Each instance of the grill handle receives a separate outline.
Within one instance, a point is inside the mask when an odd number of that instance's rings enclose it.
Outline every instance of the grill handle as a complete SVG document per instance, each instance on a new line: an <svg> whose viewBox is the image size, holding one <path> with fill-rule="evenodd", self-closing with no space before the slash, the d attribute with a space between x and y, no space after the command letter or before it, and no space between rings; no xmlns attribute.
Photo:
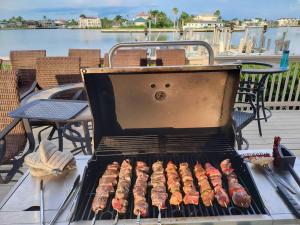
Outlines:
<svg viewBox="0 0 300 225"><path fill-rule="evenodd" d="M109 67L112 68L112 57L116 50L120 48L129 47L157 47L176 46L202 46L206 48L208 52L209 56L209 65L213 65L214 63L214 53L212 48L207 42L201 41L159 41L155 42L151 41L147 42L126 42L118 43L111 48L109 52Z"/></svg>
<svg viewBox="0 0 300 225"><path fill-rule="evenodd" d="M299 219L300 217L300 206L290 194L285 190L281 184L277 184L277 191L282 198L285 202L294 215Z"/></svg>

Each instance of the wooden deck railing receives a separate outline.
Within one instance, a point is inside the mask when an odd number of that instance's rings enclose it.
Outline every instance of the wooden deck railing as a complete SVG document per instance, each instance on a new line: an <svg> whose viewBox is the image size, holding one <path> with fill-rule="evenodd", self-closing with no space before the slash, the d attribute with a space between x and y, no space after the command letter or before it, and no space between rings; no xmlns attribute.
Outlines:
<svg viewBox="0 0 300 225"><path fill-rule="evenodd" d="M265 99L265 105L273 109L300 110L300 56L290 56L289 61L289 71L284 73L275 74L267 79L265 85L265 91L264 95ZM280 56L239 56L235 57L231 56L229 57L216 57L215 60L216 63L221 63L230 62L238 60L256 61L265 62L280 63ZM253 74L255 75L246 75L241 79L247 80L249 79L253 81L261 79L261 75ZM242 99L243 101L245 97L243 95Z"/></svg>

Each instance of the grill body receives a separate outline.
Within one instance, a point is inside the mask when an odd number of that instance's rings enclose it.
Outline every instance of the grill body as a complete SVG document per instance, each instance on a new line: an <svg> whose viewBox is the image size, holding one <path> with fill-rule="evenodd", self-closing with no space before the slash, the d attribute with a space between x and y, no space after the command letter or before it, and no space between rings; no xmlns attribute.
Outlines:
<svg viewBox="0 0 300 225"><path fill-rule="evenodd" d="M248 169L234 149L235 136L232 125L231 113L239 82L240 69L238 65L224 65L222 66L196 66L141 68L125 68L83 69L82 73L94 121L94 155L87 165L73 220L80 221L93 219L94 214L91 210L92 201L100 178L107 165L113 161L121 162L125 159L131 159L134 167L137 160L145 161L150 167L156 160L161 160L166 164L170 159L178 165L182 162L188 162L191 170L197 161L202 163L209 162L219 169L219 163L224 159L228 158L232 160L234 167L242 185L247 188L252 197L252 203L250 209L242 209L235 207L233 203L226 209L222 208L215 201L212 207L205 208L200 201L198 206L185 205L181 204L180 208L167 205L166 209L162 211L162 218L175 218L179 220L192 217L197 218L204 218L226 216L254 216L267 214L255 184ZM105 221L114 219L116 214L111 205L111 198L106 209L97 215L96 219ZM129 205L127 213L118 217L124 221L134 219L133 208L133 194L131 190L128 201ZM148 219L158 217L158 210L151 206L150 192L152 188L148 187L147 199L149 206L149 214ZM224 177L223 185L227 190L227 182ZM132 186L135 182L136 176L133 172Z"/></svg>

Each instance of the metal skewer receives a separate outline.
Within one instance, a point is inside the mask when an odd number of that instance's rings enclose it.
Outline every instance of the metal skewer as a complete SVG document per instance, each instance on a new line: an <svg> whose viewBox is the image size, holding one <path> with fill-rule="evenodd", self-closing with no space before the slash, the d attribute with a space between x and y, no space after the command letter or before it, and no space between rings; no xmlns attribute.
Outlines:
<svg viewBox="0 0 300 225"><path fill-rule="evenodd" d="M96 220L96 218L98 214L99 211L95 212L91 225L94 225Z"/></svg>
<svg viewBox="0 0 300 225"><path fill-rule="evenodd" d="M137 217L137 219L136 223L140 225L141 219L141 214L139 210Z"/></svg>
<svg viewBox="0 0 300 225"><path fill-rule="evenodd" d="M116 217L115 217L113 225L117 225L118 221L119 214L117 210L117 212Z"/></svg>
<svg viewBox="0 0 300 225"><path fill-rule="evenodd" d="M158 217L157 224L160 225L161 225L161 208L159 205L158 210L159 214L158 212Z"/></svg>
<svg viewBox="0 0 300 225"><path fill-rule="evenodd" d="M44 225L44 193L43 180L41 180L40 183L40 224L43 225Z"/></svg>

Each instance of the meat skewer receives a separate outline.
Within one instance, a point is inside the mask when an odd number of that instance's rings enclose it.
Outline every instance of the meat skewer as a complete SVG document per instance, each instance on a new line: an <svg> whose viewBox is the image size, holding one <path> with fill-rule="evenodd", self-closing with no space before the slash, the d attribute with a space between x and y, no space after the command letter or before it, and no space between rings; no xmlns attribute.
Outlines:
<svg viewBox="0 0 300 225"><path fill-rule="evenodd" d="M94 224L96 219L97 214L105 208L107 204L107 201L110 195L111 194L115 191L114 187L116 186L119 173L119 167L120 169L119 163L115 162L111 163L113 164L109 164L103 174L99 180L98 186L96 190L95 196L92 203L92 209L95 215L94 216L92 224Z"/></svg>
<svg viewBox="0 0 300 225"><path fill-rule="evenodd" d="M134 213L137 217L137 224L140 224L140 217L146 217L148 214L148 204L146 200L146 196L148 183L149 174L148 176L149 168L146 163L141 161L137 161L136 170L135 168L136 176L136 181L133 189L134 201Z"/></svg>
<svg viewBox="0 0 300 225"><path fill-rule="evenodd" d="M221 178L222 176L219 170L214 167L209 163L205 163L205 167L207 176L208 176L211 183L214 189L215 195L215 197L218 203L221 207L227 207L229 203L229 198L225 190L223 189L222 184L222 180Z"/></svg>
<svg viewBox="0 0 300 225"><path fill-rule="evenodd" d="M199 193L200 192L196 191L196 188L194 184L192 174L190 169L188 163L184 162L185 163L180 163L179 169L180 177L181 175L181 180L183 184L183 191L185 194L184 198L183 199L184 204L189 204L198 205L199 203Z"/></svg>
<svg viewBox="0 0 300 225"><path fill-rule="evenodd" d="M117 222L119 213L122 214L126 213L128 205L128 200L127 200L131 184L132 168L131 163L129 159L127 159L123 161L121 165L120 170L117 187L114 198L113 198L112 202L112 206L117 212L117 214L115 220L115 225Z"/></svg>
<svg viewBox="0 0 300 225"><path fill-rule="evenodd" d="M208 177L206 176L206 172L205 170L200 163L197 162L195 166L194 167L194 173L198 181L198 185L200 189L200 193L203 204L207 207L212 206L212 203L214 199L215 198L213 189L212 189L208 180Z"/></svg>
<svg viewBox="0 0 300 225"><path fill-rule="evenodd" d="M251 197L247 192L243 186L238 182L237 175L236 175L229 159L224 159L220 164L221 169L223 173L227 176L228 185L229 189L229 194L233 202L236 206L246 208L250 207L251 201Z"/></svg>
<svg viewBox="0 0 300 225"><path fill-rule="evenodd" d="M152 171L151 180L150 182L152 187L151 191L151 195L152 205L158 208L159 213L158 214L158 219L157 223L161 225L161 209L165 209L166 207L166 203L165 203L167 198L166 187L166 180L164 172L163 162L159 161L156 161L152 166Z"/></svg>
<svg viewBox="0 0 300 225"><path fill-rule="evenodd" d="M183 199L182 196L181 192L181 188L180 177L177 171L177 166L171 161L169 161L165 170L166 172L167 179L167 183L168 189L171 194L170 200L169 201L171 205L176 205L180 210L180 205Z"/></svg>

